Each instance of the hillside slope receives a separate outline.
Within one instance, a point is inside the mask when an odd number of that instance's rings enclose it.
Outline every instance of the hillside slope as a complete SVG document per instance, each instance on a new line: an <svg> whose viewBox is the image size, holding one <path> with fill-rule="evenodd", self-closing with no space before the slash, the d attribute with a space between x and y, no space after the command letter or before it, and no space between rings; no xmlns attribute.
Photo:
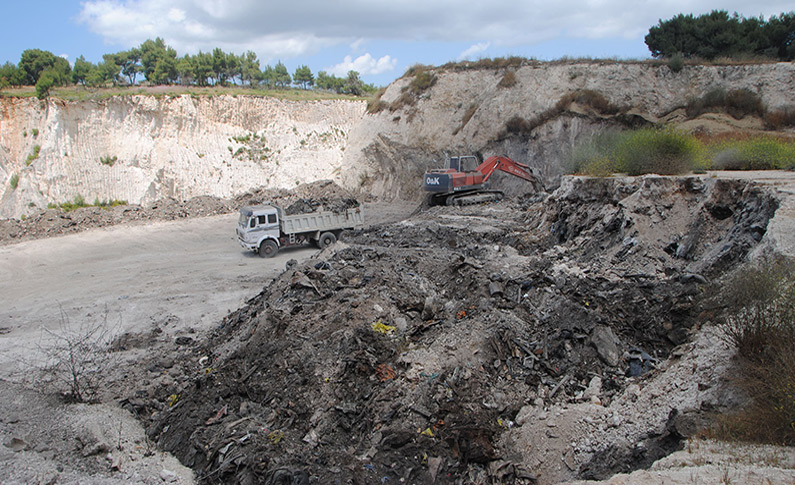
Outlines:
<svg viewBox="0 0 795 485"><path fill-rule="evenodd" d="M381 97L380 111L367 115L351 131L343 169L343 184L349 188L359 186L379 196L408 198L418 193L421 175L427 168L441 166L445 154L503 154L533 166L548 182L555 183L562 170L564 155L578 139L612 127L623 128L661 122L681 123L685 121L682 109L689 98L698 97L715 88L746 89L759 96L769 110L795 104L795 64L786 63L731 66L688 66L676 74L664 64L594 62L538 63L512 67L468 69L460 68L417 69L415 74L405 76L388 87ZM554 109L563 98L587 91L606 102L601 111L575 101L559 113ZM762 130L761 120L744 120L742 129ZM512 177L497 179L501 187L520 186ZM698 128L699 121L691 122L684 128L691 130Z"/></svg>

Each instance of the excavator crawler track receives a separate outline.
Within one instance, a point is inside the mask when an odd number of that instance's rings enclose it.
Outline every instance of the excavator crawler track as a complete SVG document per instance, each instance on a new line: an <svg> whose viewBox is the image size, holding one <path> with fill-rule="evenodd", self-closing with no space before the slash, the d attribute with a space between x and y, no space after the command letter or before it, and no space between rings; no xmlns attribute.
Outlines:
<svg viewBox="0 0 795 485"><path fill-rule="evenodd" d="M458 206L473 205L483 203L501 201L504 197L504 192L493 190L481 191L462 193L450 195L446 196L445 205L452 206Z"/></svg>

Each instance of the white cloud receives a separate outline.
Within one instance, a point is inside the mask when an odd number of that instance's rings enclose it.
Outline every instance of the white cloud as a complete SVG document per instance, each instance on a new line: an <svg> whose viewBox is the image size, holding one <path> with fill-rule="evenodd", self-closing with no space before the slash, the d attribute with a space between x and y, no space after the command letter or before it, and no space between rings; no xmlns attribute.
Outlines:
<svg viewBox="0 0 795 485"><path fill-rule="evenodd" d="M177 8L170 8L168 14L168 20L174 22L182 22L186 17L185 11Z"/></svg>
<svg viewBox="0 0 795 485"><path fill-rule="evenodd" d="M504 47L534 44L564 37L593 39L638 38L659 20L669 18L679 13L705 14L716 7L706 0L669 0L665 2L637 2L626 0L560 0L556 2L501 0L478 2L471 0L395 0L384 2L354 0L283 2L252 0L84 0L79 18L92 31L102 36L107 43L135 46L149 38L162 37L180 53L191 53L201 49L207 51L216 47L235 52L254 50L264 59L310 54L329 46L350 45L352 53L358 53L365 43L373 40L419 42L480 42L461 54L465 57L479 54L482 45ZM773 15L791 10L791 5L780 0L758 0L752 4L744 0L725 0L720 8L746 16Z"/></svg>
<svg viewBox="0 0 795 485"><path fill-rule="evenodd" d="M343 62L324 70L329 73L338 76L345 76L351 70L356 71L361 75L375 75L395 70L398 60L388 55L382 57L378 59L373 58L370 53L366 53L354 59L350 55L346 55Z"/></svg>
<svg viewBox="0 0 795 485"><path fill-rule="evenodd" d="M470 60L486 51L490 46L492 42L483 42L472 45L458 56L458 60Z"/></svg>

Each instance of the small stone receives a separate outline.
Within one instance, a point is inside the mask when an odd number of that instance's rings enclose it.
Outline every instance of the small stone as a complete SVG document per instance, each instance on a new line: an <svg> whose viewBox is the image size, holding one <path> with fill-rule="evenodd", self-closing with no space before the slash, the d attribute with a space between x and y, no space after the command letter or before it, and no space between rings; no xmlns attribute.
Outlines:
<svg viewBox="0 0 795 485"><path fill-rule="evenodd" d="M394 319L394 324L398 331L402 333L406 331L407 327L407 320L402 317L398 317Z"/></svg>
<svg viewBox="0 0 795 485"><path fill-rule="evenodd" d="M178 480L178 476L175 472L165 469L161 470L161 471L159 475L162 480L167 483L172 483L177 481Z"/></svg>
<svg viewBox="0 0 795 485"><path fill-rule="evenodd" d="M193 338L185 336L180 336L175 339L175 343L178 345L189 345L193 343Z"/></svg>
<svg viewBox="0 0 795 485"><path fill-rule="evenodd" d="M609 366L614 367L618 365L620 358L620 354L618 348L619 341L610 328L605 326L597 326L593 331L591 335L591 342L596 349L601 359Z"/></svg>
<svg viewBox="0 0 795 485"><path fill-rule="evenodd" d="M501 284L497 282L493 281L488 284L489 292L490 296L500 295L503 294L503 288Z"/></svg>

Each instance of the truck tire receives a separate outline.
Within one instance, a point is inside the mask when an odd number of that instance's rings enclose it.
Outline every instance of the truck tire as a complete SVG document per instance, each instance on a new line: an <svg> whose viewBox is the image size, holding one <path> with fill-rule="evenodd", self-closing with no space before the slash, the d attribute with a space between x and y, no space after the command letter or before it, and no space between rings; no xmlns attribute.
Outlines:
<svg viewBox="0 0 795 485"><path fill-rule="evenodd" d="M260 257L269 258L274 256L279 252L279 248L276 242L271 239L265 239L260 245L258 253L259 253Z"/></svg>
<svg viewBox="0 0 795 485"><path fill-rule="evenodd" d="M330 232L326 232L321 234L318 240L318 246L320 249L324 249L329 246L333 244L338 240L334 233Z"/></svg>

